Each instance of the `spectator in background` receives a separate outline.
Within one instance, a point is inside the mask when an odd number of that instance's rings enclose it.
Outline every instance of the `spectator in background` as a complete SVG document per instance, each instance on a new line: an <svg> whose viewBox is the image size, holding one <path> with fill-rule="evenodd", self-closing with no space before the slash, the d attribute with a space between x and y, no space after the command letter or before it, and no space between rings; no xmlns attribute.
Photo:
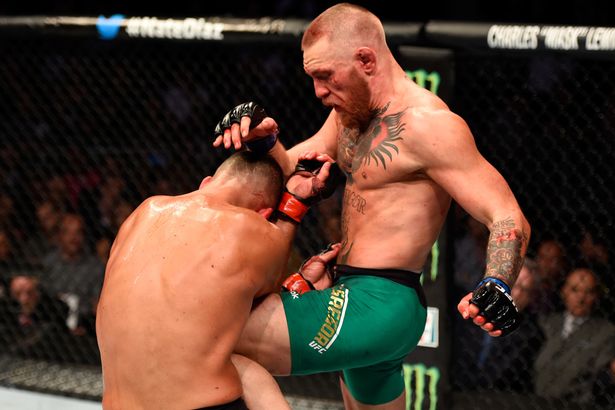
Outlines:
<svg viewBox="0 0 615 410"><path fill-rule="evenodd" d="M29 266L34 267L40 267L41 263L43 257L53 251L59 245L59 226L62 215L61 211L49 200L44 200L37 204L35 211L37 223L36 229L32 233L23 248L21 253Z"/></svg>
<svg viewBox="0 0 615 410"><path fill-rule="evenodd" d="M609 245L607 239L594 227L584 227L581 231L580 238L576 248L575 262L577 266L583 266L588 268L595 272L598 277L601 284L604 288L604 292L599 308L599 313L604 317L615 322L615 279L613 271L610 265Z"/></svg>
<svg viewBox="0 0 615 410"><path fill-rule="evenodd" d="M42 182L42 184L34 182L34 192L40 192L41 200L45 200L51 202L55 208L62 212L65 212L72 209L69 200L68 189L62 173L55 171L57 172L52 172L48 178Z"/></svg>
<svg viewBox="0 0 615 410"><path fill-rule="evenodd" d="M592 270L585 268L575 268L567 276L561 292L561 296L565 306L564 312L557 312L540 318L539 323L545 335L546 339L535 361L535 392L540 396L552 399L584 405L592 405L595 399L592 394L592 389L599 375L607 369L615 356L615 326L607 320L592 316L592 312L599 300L599 279Z"/></svg>
<svg viewBox="0 0 615 410"><path fill-rule="evenodd" d="M80 214L85 218L88 242L94 243L99 239L103 237L113 237L117 230L115 214L116 209L121 202L125 200L124 196L126 185L124 178L118 175L111 174L107 174L98 186L90 190L85 190L81 192L78 209Z"/></svg>
<svg viewBox="0 0 615 410"><path fill-rule="evenodd" d="M538 314L547 314L561 309L561 300L558 294L566 272L567 266L566 252L562 244L558 241L554 239L548 239L541 242L538 246L536 257L537 269L537 273L539 281L536 297L536 301L531 305L531 309Z"/></svg>
<svg viewBox="0 0 615 410"><path fill-rule="evenodd" d="M29 275L15 275L10 282L10 297L2 301L0 312L1 337L4 352L21 354L30 357L45 359L60 359L64 357L63 348L69 335L66 320L68 312L68 306L58 299L50 296L41 289L37 278Z"/></svg>
<svg viewBox="0 0 615 410"><path fill-rule="evenodd" d="M86 329L82 324L92 322L104 275L104 266L94 253L87 248L85 242L84 225L83 218L76 214L69 213L63 216L60 226L59 239L59 247L44 257L43 262L43 274L41 278L41 283L44 289L51 294L60 298L67 303L71 310L67 322L68 326L75 334L80 335L85 333Z"/></svg>

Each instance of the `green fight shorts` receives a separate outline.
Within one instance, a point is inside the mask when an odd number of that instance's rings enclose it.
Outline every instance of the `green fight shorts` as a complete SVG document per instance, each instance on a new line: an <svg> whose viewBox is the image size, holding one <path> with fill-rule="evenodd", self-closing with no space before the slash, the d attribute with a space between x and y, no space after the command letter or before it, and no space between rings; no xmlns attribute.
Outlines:
<svg viewBox="0 0 615 410"><path fill-rule="evenodd" d="M322 291L314 290L300 295L294 292L282 292L281 296L285 311L289 331L292 363L291 374L300 375L337 371L343 371L344 382L353 397L361 403L374 405L386 403L400 396L404 388L402 365L405 358L416 346L423 332L426 319L426 304L418 273L392 269L382 270L356 268L338 264L334 268L336 279L334 287Z"/></svg>

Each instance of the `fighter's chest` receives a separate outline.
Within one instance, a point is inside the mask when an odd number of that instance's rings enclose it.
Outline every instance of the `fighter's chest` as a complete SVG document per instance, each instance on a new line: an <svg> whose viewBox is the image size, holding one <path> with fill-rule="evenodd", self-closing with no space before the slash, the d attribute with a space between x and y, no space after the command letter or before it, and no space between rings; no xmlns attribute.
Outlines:
<svg viewBox="0 0 615 410"><path fill-rule="evenodd" d="M404 169L407 155L404 143L404 135L400 132L395 132L382 123L373 125L363 132L346 128L338 135L338 146L337 159L340 166L348 176L348 182L352 184L357 183L369 184L395 180L400 175L405 173Z"/></svg>

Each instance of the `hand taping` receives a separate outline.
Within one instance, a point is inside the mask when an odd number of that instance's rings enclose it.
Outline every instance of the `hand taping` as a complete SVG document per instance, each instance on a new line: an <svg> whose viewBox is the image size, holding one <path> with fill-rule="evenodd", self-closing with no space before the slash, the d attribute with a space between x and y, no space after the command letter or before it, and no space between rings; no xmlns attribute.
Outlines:
<svg viewBox="0 0 615 410"><path fill-rule="evenodd" d="M521 318L517 308L510 294L509 287L499 279L491 277L487 277L480 282L472 293L470 302L478 307L480 311L479 315L484 317L486 321L493 325L493 331L502 330L501 337L510 334L519 326Z"/></svg>

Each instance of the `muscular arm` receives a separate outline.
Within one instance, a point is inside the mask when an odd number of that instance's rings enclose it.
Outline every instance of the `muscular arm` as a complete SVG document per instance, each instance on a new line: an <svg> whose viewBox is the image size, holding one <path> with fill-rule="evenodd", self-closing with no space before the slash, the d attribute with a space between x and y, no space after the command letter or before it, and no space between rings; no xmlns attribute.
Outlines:
<svg viewBox="0 0 615 410"><path fill-rule="evenodd" d="M299 155L304 152L309 151L313 151L329 155L331 158L335 159L337 150L337 124L335 111L331 111L327 119L319 131L315 135L287 150L284 147L282 143L278 141L272 149L270 153L278 162L282 167L287 178L294 170Z"/></svg>
<svg viewBox="0 0 615 410"><path fill-rule="evenodd" d="M517 277L525 255L530 235L530 227L509 186L500 173L478 152L472 135L467 125L459 116L445 110L425 114L425 124L419 132L425 142L420 144L420 152L427 174L450 194L454 200L473 217L487 226L490 232L487 250L485 276L497 277L512 287Z"/></svg>

